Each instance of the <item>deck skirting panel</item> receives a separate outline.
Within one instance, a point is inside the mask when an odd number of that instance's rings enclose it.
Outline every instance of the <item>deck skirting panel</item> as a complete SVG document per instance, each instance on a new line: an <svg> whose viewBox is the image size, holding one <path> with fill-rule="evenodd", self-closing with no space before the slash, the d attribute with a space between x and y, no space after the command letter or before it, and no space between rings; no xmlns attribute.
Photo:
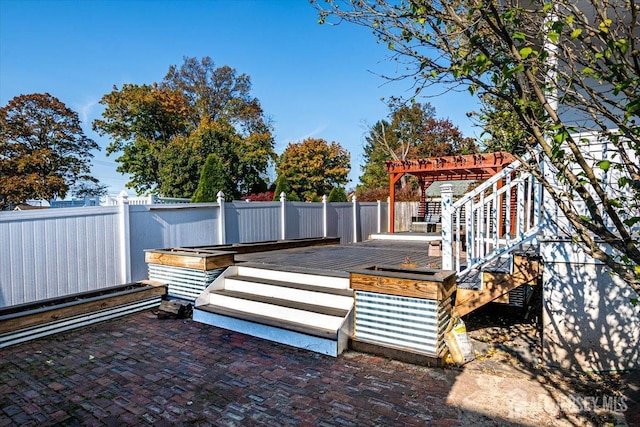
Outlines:
<svg viewBox="0 0 640 427"><path fill-rule="evenodd" d="M338 337L338 341L322 338L263 324L251 322L202 310L195 307L193 313L193 320L213 326L276 342L294 347L308 350L334 357L338 357L340 337Z"/></svg>
<svg viewBox="0 0 640 427"><path fill-rule="evenodd" d="M451 305L449 301L440 302L428 299L389 295L356 290L355 315L355 339L369 342L380 345L388 345L399 348L404 348L435 357L441 355L444 349L444 335L450 316Z"/></svg>
<svg viewBox="0 0 640 427"><path fill-rule="evenodd" d="M166 284L167 286L167 295L193 301L228 267L224 267L212 270L202 270L154 264L148 264L149 278L150 280Z"/></svg>

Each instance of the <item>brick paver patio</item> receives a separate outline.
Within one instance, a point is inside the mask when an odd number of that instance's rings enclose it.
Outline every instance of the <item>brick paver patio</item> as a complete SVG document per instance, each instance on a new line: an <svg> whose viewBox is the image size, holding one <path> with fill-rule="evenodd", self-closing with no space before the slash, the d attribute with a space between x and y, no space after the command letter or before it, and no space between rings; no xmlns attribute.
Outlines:
<svg viewBox="0 0 640 427"><path fill-rule="evenodd" d="M504 394L504 386L539 394L539 385L526 376L515 373L504 376L483 373L481 369L458 370L421 367L350 351L336 359L300 350L185 320L159 320L149 311L132 316L0 350L0 425L86 425L90 426L155 425L419 425L442 426L507 424L509 396ZM556 414L526 412L516 425L556 425ZM468 396L475 404L464 404Z"/></svg>

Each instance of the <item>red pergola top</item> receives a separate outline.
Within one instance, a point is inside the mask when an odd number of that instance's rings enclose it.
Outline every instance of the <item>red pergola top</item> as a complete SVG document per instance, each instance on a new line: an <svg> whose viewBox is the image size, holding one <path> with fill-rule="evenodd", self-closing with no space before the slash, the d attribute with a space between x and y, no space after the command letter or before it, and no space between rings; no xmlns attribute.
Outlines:
<svg viewBox="0 0 640 427"><path fill-rule="evenodd" d="M508 152L499 152L495 153L477 154L437 157L402 161L389 161L385 162L386 169L393 175L402 174L411 174L428 181L458 180L475 179L485 179L495 174L507 165L516 159Z"/></svg>
<svg viewBox="0 0 640 427"><path fill-rule="evenodd" d="M425 191L433 182L440 181L467 180L485 180L496 174L509 164L515 160L514 156L506 152L493 153L447 156L401 161L386 161L385 165L390 174L390 232L394 233L395 199L395 185L403 175L410 174L418 177L421 193L418 215L423 217L426 210Z"/></svg>

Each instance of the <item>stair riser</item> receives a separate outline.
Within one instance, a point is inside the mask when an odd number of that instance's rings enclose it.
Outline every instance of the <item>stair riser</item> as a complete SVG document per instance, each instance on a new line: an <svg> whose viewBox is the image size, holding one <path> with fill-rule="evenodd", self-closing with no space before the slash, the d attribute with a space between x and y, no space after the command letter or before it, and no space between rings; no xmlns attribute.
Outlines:
<svg viewBox="0 0 640 427"><path fill-rule="evenodd" d="M321 276L309 274L281 271L238 266L238 275L267 279L272 280L325 287L337 289L349 289L349 279L347 278Z"/></svg>
<svg viewBox="0 0 640 427"><path fill-rule="evenodd" d="M338 330L342 324L344 320L343 318L305 311L292 308L273 305L260 302L236 298L215 294L211 294L210 304L225 308L232 309L256 315L261 315L273 318L300 323L310 326Z"/></svg>
<svg viewBox="0 0 640 427"><path fill-rule="evenodd" d="M353 305L353 298L351 297L297 289L283 287L272 285L243 281L245 280L236 280L232 278L226 278L224 284L224 289L234 291L249 293L264 296L286 299L292 301L338 308L349 310Z"/></svg>
<svg viewBox="0 0 640 427"><path fill-rule="evenodd" d="M202 310L194 309L193 316L193 320L225 329L299 348L335 357L343 350L339 346L338 341L311 336L300 333L255 323L207 312Z"/></svg>

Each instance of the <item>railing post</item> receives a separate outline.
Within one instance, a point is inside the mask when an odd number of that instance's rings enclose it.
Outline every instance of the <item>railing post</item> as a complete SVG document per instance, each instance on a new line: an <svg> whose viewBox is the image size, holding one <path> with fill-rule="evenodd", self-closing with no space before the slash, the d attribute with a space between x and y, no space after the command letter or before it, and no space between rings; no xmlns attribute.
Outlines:
<svg viewBox="0 0 640 427"><path fill-rule="evenodd" d="M517 222L516 227L517 238L520 239L522 238L525 230L524 224L526 220L525 204L526 192L525 185L522 177L517 184L517 213L516 218Z"/></svg>
<svg viewBox="0 0 640 427"><path fill-rule="evenodd" d="M155 201L154 199L154 195L153 194L149 194L148 197L148 203L146 204L153 205Z"/></svg>
<svg viewBox="0 0 640 427"><path fill-rule="evenodd" d="M328 237L328 221L327 216L328 212L327 207L327 201L328 199L326 195L322 195L323 213L323 236L324 238Z"/></svg>
<svg viewBox="0 0 640 427"><path fill-rule="evenodd" d="M222 245L226 243L226 234L225 211L225 203L224 194L221 190L217 194L217 202L219 206L218 229L218 244Z"/></svg>
<svg viewBox="0 0 640 427"><path fill-rule="evenodd" d="M122 284L131 283L131 267L130 244L130 211L127 191L123 190L119 193L118 197L120 216L119 232L120 236L120 250L121 278Z"/></svg>
<svg viewBox="0 0 640 427"><path fill-rule="evenodd" d="M379 200L377 200L377 231L376 231L379 235L381 232L382 212L381 201Z"/></svg>
<svg viewBox="0 0 640 427"><path fill-rule="evenodd" d="M358 242L358 225L357 204L357 199L355 193L352 197L353 211L353 243Z"/></svg>
<svg viewBox="0 0 640 427"><path fill-rule="evenodd" d="M473 197L466 202L465 207L465 219L466 237L465 241L467 256L467 263L468 265L475 261L477 250L475 235L475 223L474 219L475 213L474 208Z"/></svg>
<svg viewBox="0 0 640 427"><path fill-rule="evenodd" d="M451 184L442 184L441 189L442 217L442 270L454 270L453 249L453 223L452 219L453 201L453 188Z"/></svg>
<svg viewBox="0 0 640 427"><path fill-rule="evenodd" d="M281 192L280 196L281 208L281 240L286 240L286 196L285 192Z"/></svg>

